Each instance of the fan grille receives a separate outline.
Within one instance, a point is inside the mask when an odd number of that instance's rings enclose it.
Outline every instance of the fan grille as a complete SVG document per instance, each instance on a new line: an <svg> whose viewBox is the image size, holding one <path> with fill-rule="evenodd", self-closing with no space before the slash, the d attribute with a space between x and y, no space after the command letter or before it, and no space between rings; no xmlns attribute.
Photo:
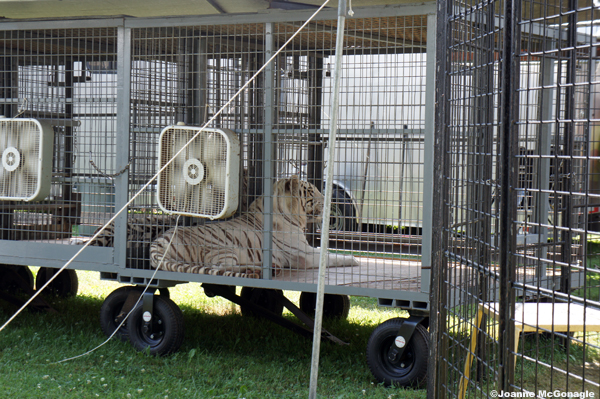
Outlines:
<svg viewBox="0 0 600 399"><path fill-rule="evenodd" d="M217 130L202 131L179 155L175 156L178 151L200 130L193 128L167 128L161 136L160 155L160 167L162 168L171 158L176 157L160 175L158 188L159 202L166 211L176 213L187 214L211 218L217 218L223 213L227 205L229 187L228 183L230 174L228 166L229 148L229 143L225 134Z"/></svg>
<svg viewBox="0 0 600 399"><path fill-rule="evenodd" d="M41 144L42 130L37 122L33 120L14 120L0 121L0 152L1 156L0 173L0 195L3 199L18 200L30 200L39 195L41 174Z"/></svg>

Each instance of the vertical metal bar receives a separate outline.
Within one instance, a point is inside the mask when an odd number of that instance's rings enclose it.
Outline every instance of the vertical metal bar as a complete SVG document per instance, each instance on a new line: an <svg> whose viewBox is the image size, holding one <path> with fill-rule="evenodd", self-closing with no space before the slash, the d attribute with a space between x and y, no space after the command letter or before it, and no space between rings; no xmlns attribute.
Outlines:
<svg viewBox="0 0 600 399"><path fill-rule="evenodd" d="M322 96L323 90L323 55L315 53L314 55L308 57L308 75L307 79L308 93L308 129L321 129ZM321 190L323 187L323 164L324 142L321 134L317 133L308 133L307 157L308 159L307 170L307 180ZM316 232L316 225L312 225L307 233L307 239L311 246L315 247L320 246L318 242L319 238Z"/></svg>
<svg viewBox="0 0 600 399"><path fill-rule="evenodd" d="M572 198L571 194L572 190L573 174L573 138L575 133L574 129L575 107L574 101L575 95L576 71L577 56L576 52L577 40L577 12L571 12L568 17L567 44L570 53L567 62L565 115L563 155L561 172L562 176L562 189L566 194L562 195L563 201L562 223L565 228L561 234L562 238L561 256L563 264L561 267L560 286L560 291L564 293L569 293L571 284L570 266L565 266L571 263L572 240L573 233L572 230ZM577 10L578 0L568 0L568 10Z"/></svg>
<svg viewBox="0 0 600 399"><path fill-rule="evenodd" d="M273 135L273 126L275 107L274 108L275 96L273 85L276 65L272 62L266 66L264 73L264 82L265 86L264 101L264 112L265 116L264 127L264 141L263 176L262 182L263 186L263 230L263 278L268 279L272 279L272 254L273 200L272 196L273 192L273 162L274 158ZM266 59L270 59L274 53L273 23L265 23L265 51Z"/></svg>
<svg viewBox="0 0 600 399"><path fill-rule="evenodd" d="M322 90L323 78L323 58L319 53L308 57L309 67L308 79L309 129L321 129ZM324 145L320 134L308 134L308 154L307 175L308 181L317 187L321 190L323 181L323 149Z"/></svg>
<svg viewBox="0 0 600 399"><path fill-rule="evenodd" d="M536 209L532 216L533 222L538 225L536 233L538 233L540 246L537 255L539 259L546 259L548 251L548 247L542 244L548 243L548 228L543 226L548 225L549 201L550 163L551 147L552 125L548 123L543 123L539 129L538 150L539 159L536 174L536 192L533 199ZM556 83L554 70L555 62L553 58L547 57L542 59L540 85L540 87L544 87L541 95L540 112L540 120L545 121L551 120L553 105L556 89L553 88ZM536 271L539 279L546 279L546 262L539 262Z"/></svg>
<svg viewBox="0 0 600 399"><path fill-rule="evenodd" d="M249 180L248 184L249 188L248 199L248 203L252 203L258 196L262 195L263 153L264 153L263 144L263 134L259 133L251 133L249 138L248 149L250 155L249 164ZM252 83L252 92L249 106L255 111L250 113L250 129L259 129L264 127L264 113L259 111L264 105L264 95L263 93L265 78L264 74L259 74ZM258 65L262 65L267 58L263 54L259 53L250 59L250 70L254 71L259 69Z"/></svg>
<svg viewBox="0 0 600 399"><path fill-rule="evenodd" d="M72 126L66 125L64 128L64 173L67 178L62 187L63 193L62 192L63 201L70 206L72 199L72 184L74 148L74 130ZM73 87L74 83L73 78L75 63L72 57L68 57L65 61L65 97L64 118L72 121L74 113L73 97L74 91ZM60 221L66 229L65 223L70 225L72 219L64 216L71 216L70 208L66 207L62 209Z"/></svg>
<svg viewBox="0 0 600 399"><path fill-rule="evenodd" d="M128 164L129 154L130 114L131 72L131 28L119 27L117 34L117 113L116 160L116 170L121 170ZM127 212L123 212L115 219L114 240L114 263L119 265L121 268L125 268L127 257L126 249L127 245ZM128 186L129 174L127 170L114 179L115 193L115 209L120 209L128 203Z"/></svg>
<svg viewBox="0 0 600 399"><path fill-rule="evenodd" d="M222 63L221 54L221 45L215 45L214 50L215 56L214 60L215 66L213 74L214 78L213 80L215 87L215 96L216 110L222 106L222 81L223 75L221 67ZM222 116L223 115L219 114L214 122L215 126L219 128L222 127Z"/></svg>
<svg viewBox="0 0 600 399"><path fill-rule="evenodd" d="M206 38L189 38L181 40L181 48L183 48L189 53L184 58L181 67L185 74L184 79L187 83L184 96L185 100L185 123L189 125L202 126L207 119L206 108L207 78L207 71L208 67L207 60L207 42Z"/></svg>
<svg viewBox="0 0 600 399"><path fill-rule="evenodd" d="M514 324L511 319L514 312L514 291L511 286L515 276L515 266L512 261L511 251L514 247L513 216L516 199L513 182L513 158L515 133L514 114L516 97L514 93L514 79L518 79L518 59L513 54L515 43L518 43L516 24L517 13L515 9L517 0L506 0L504 7L504 20L503 35L504 45L502 50L501 101L499 157L500 189L500 219L499 223L500 245L499 267L500 277L499 322L499 336L498 391L510 392L513 375L513 360L512 352L514 337Z"/></svg>
<svg viewBox="0 0 600 399"><path fill-rule="evenodd" d="M437 18L435 14L427 15L427 52L426 75L426 102L425 108L430 114L425 117L424 157L423 194L422 247L421 292L430 293L430 283L432 259L432 225L433 221L432 216L433 204L434 138L435 102L436 78L435 74L436 60L436 24Z"/></svg>
<svg viewBox="0 0 600 399"><path fill-rule="evenodd" d="M447 259L445 253L448 247L447 232L449 208L447 198L450 194L448 189L449 159L448 151L449 131L447 122L449 113L448 109L449 81L448 73L451 51L448 51L448 36L451 31L449 16L452 9L452 0L438 0L436 39L436 95L434 144L434 158L432 174L432 187L431 248L432 256L431 260L430 313L430 360L428 364L427 387L427 399L445 398L447 377L446 372L447 368L439 353L447 353L446 314L446 299L444 282L446 278L447 268Z"/></svg>
<svg viewBox="0 0 600 399"><path fill-rule="evenodd" d="M192 103L189 94L192 88L190 85L189 72L191 59L188 54L193 47L192 43L188 42L185 37L179 36L177 40L180 51L175 57L176 69L175 96L175 122L184 122L189 125L192 117ZM185 32L185 29L179 29L177 33Z"/></svg>
<svg viewBox="0 0 600 399"><path fill-rule="evenodd" d="M195 122L200 126L204 124L208 118L207 107L208 79L207 80L208 62L208 42L206 38L201 38L196 41L197 51L194 55L195 61L194 78L194 114L196 118Z"/></svg>
<svg viewBox="0 0 600 399"><path fill-rule="evenodd" d="M478 237L476 260L479 264L488 266L492 264L491 256L492 234L492 185L487 183L493 181L493 163L488 154L492 154L494 150L494 123L496 112L493 101L495 66L494 36L488 33L494 29L495 21L495 7L489 7L481 14L483 29L489 34L484 34L481 44L481 50L478 54L477 80L474 85L477 117L473 120L478 132L477 136L476 163L477 170L473 181L477 182L475 191L477 195L475 208L477 209L477 230L474 237ZM479 303L485 303L491 300L489 296L491 291L487 273L480 270L473 273L477 275L478 293L476 300ZM482 380L484 372L482 359L486 359L486 345L478 345L476 356L477 362L476 377L478 381ZM476 332L478 342L485 342L485 330ZM487 316L482 314L483 321ZM476 326L474 331L480 327Z"/></svg>
<svg viewBox="0 0 600 399"><path fill-rule="evenodd" d="M13 101L0 105L0 114L9 118L15 116L18 111L18 106L17 102L19 97L18 92L18 56L7 56L7 55L2 58L2 70L0 74L0 95L4 99L8 100L9 99Z"/></svg>
<svg viewBox="0 0 600 399"><path fill-rule="evenodd" d="M332 100L328 152L327 169L324 207L321 240L321 250L319 262L319 269L315 321L313 335L313 344L309 393L309 399L316 399L321 336L325 281L325 275L327 264L329 237L329 223L331 207L333 180L333 175L335 159L336 140L338 116L340 81L343 54L344 34L345 17L346 11L346 0L338 0L338 11L336 41L335 56L334 83L332 95Z"/></svg>

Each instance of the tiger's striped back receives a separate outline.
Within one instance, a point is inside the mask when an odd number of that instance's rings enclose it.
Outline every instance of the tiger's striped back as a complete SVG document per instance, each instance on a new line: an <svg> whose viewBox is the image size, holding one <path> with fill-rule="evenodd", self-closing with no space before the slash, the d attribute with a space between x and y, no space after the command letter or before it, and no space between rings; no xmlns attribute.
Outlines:
<svg viewBox="0 0 600 399"><path fill-rule="evenodd" d="M175 272L207 274L255 278L260 278L262 271L264 216L264 197L259 197L249 207L248 211L233 219L199 226L181 227L167 231L152 243L150 251L150 259L152 267ZM323 197L315 186L294 176L279 180L274 186L273 205L273 242L272 261L274 275L286 268L312 267L315 250L306 243L305 231L308 223L320 218L323 208ZM172 238L172 242L169 248L169 242ZM308 262L307 255L311 258Z"/></svg>

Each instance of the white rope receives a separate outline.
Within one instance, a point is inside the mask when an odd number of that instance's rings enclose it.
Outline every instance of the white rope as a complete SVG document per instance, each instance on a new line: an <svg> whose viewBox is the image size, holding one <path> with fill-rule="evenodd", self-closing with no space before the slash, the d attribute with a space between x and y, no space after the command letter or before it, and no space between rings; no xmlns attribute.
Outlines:
<svg viewBox="0 0 600 399"><path fill-rule="evenodd" d="M127 209L140 194L149 187L152 182L182 153L189 144L193 141L245 90L256 78L310 22L330 1L326 0L311 16L269 59L235 94L231 99L218 110L197 132L161 169L143 186L139 189L125 205L101 228L96 232L92 238L83 245L81 249L74 254L40 289L36 290L35 294L0 327L0 333L50 284L54 281L54 279L76 259L106 228L110 224L126 209Z"/></svg>
<svg viewBox="0 0 600 399"><path fill-rule="evenodd" d="M329 149L327 162L328 166L327 171L324 204L321 233L321 250L319 260L319 264L316 297L316 305L313 332L313 342L309 388L309 399L317 399L317 391L321 337L323 314L325 285L327 265L327 257L329 238L329 224L331 208L333 180L333 173L335 161L336 140L338 123L340 83L344 41L345 13L346 4L345 0L338 0L338 11L335 56L335 64L333 74L333 83L329 137Z"/></svg>
<svg viewBox="0 0 600 399"><path fill-rule="evenodd" d="M160 268L177 232L181 215L179 215L176 220L176 223L172 235L159 263L155 270L153 274L148 281L148 283L133 306L129 312L115 329L112 333L104 342L92 349L82 354L72 357L64 359L52 364L57 364L77 359L88 355L100 348L110 341L117 333L127 320L130 315L137 307L137 306L142 299L144 295L147 291L157 272Z"/></svg>

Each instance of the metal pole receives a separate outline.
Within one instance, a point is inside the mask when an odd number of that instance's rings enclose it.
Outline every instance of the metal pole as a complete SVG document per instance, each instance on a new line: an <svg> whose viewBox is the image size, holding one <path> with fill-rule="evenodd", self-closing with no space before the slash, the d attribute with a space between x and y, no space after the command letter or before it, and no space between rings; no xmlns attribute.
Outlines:
<svg viewBox="0 0 600 399"><path fill-rule="evenodd" d="M271 280L272 276L272 260L273 246L272 242L273 232L273 161L275 158L273 138L273 125L275 118L275 90L273 86L275 77L275 67L274 62L268 64L264 72L264 126L262 167L263 187L262 191L263 199L263 252L263 278ZM265 24L265 55L269 60L273 56L275 43L274 44L273 29L274 24L269 22Z"/></svg>
<svg viewBox="0 0 600 399"><path fill-rule="evenodd" d="M321 250L319 262L319 268L316 309L313 339L313 344L309 393L309 399L316 399L321 336L325 281L325 275L327 264L327 260L329 236L329 227L330 211L332 196L332 187L335 153L338 115L339 99L340 79L343 51L344 31L346 8L346 0L339 0L338 5L338 13L335 55L334 84L331 111L329 142L325 195L325 200L323 216L321 239Z"/></svg>

